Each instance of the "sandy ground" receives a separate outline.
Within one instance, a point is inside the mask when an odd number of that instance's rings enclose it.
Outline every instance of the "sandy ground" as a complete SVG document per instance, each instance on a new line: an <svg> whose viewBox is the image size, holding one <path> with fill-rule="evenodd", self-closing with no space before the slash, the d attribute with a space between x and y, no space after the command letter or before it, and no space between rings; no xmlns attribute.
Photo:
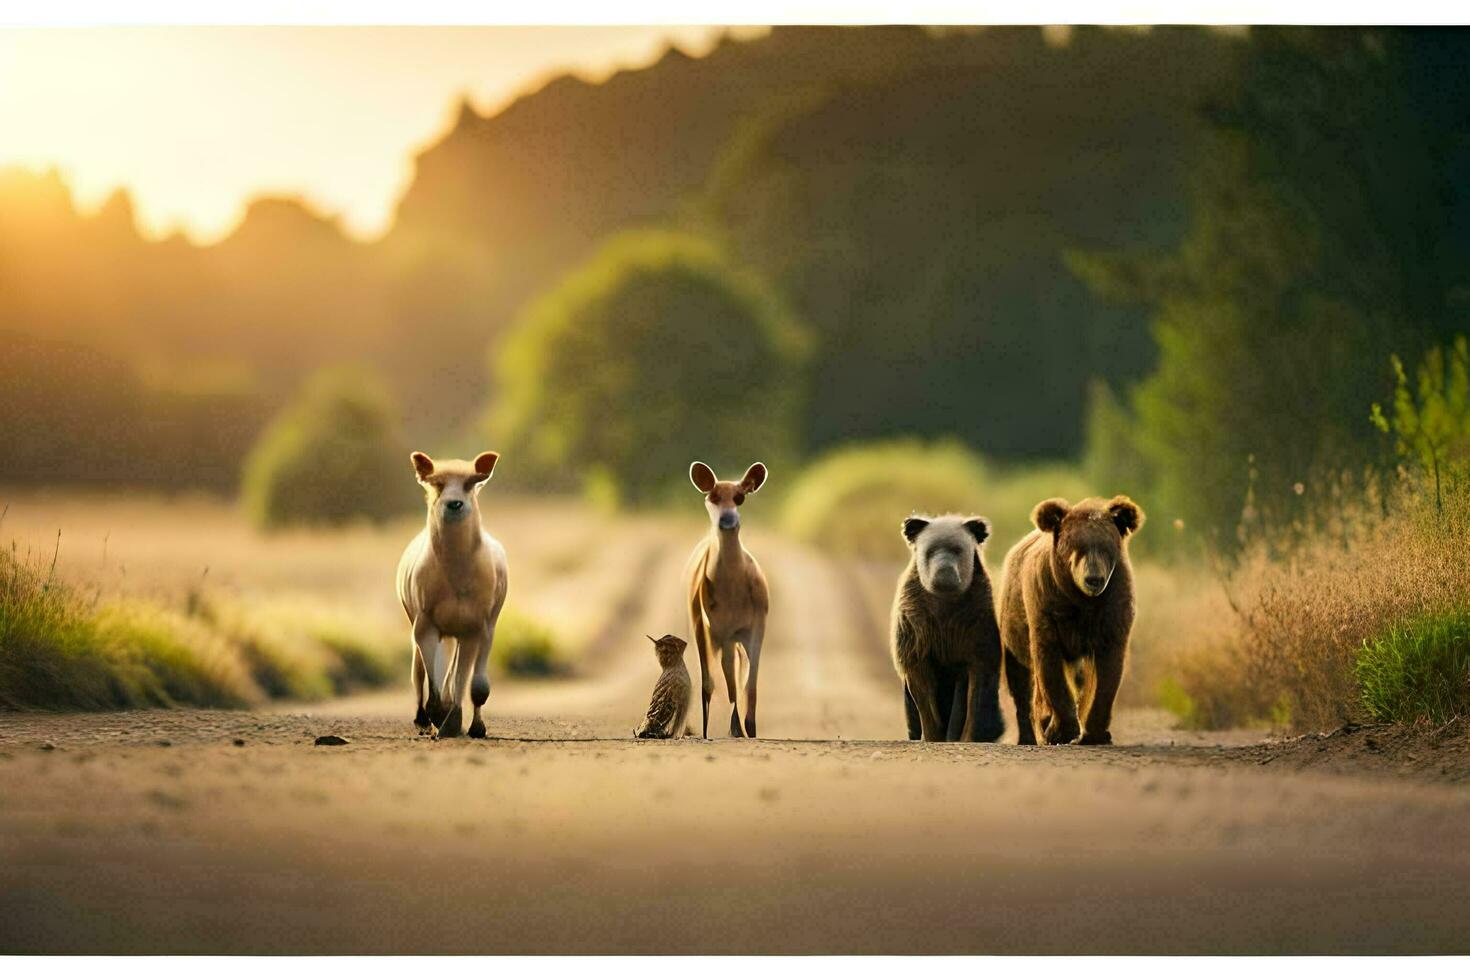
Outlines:
<svg viewBox="0 0 1470 980"><path fill-rule="evenodd" d="M657 671L644 633L686 632L676 578L688 551L680 541L639 562L644 576L616 607L624 621L604 624L579 678L553 682L498 682L491 695L491 740L437 742L412 735L410 696L402 690L314 706L259 712L140 712L99 715L0 715L0 952L439 953L1025 953L1470 953L1470 790L1462 785L1269 765L1279 755L1256 733L1179 734L1157 712L1123 712L1112 748L904 743L898 689L883 651L885 573L855 584L841 567L774 539L750 541L768 569L777 603L761 671L761 740L642 742L629 738ZM718 694L710 733L726 731L729 709ZM341 747L313 745L325 733L348 739Z"/></svg>

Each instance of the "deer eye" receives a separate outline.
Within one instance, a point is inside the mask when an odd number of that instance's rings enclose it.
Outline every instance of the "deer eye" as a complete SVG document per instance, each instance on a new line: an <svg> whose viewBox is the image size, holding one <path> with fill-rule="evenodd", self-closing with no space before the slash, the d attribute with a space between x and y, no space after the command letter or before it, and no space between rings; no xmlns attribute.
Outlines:
<svg viewBox="0 0 1470 980"><path fill-rule="evenodd" d="M737 492L734 496L734 505L739 506L743 504L745 498L745 494L741 492Z"/></svg>

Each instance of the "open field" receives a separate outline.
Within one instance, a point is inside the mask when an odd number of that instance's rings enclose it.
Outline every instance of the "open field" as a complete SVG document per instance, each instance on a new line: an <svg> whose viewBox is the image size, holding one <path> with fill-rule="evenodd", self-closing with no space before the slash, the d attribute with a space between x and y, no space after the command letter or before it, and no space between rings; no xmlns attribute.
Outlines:
<svg viewBox="0 0 1470 980"><path fill-rule="evenodd" d="M1312 746L1276 749L1258 732L1180 733L1162 711L1124 710L1111 748L903 743L899 694L884 652L884 618L893 569L852 569L752 526L748 543L767 567L776 599L761 682L761 739L647 743L629 739L656 671L643 633L686 632L678 577L699 521L613 522L572 505L501 502L489 496L486 521L512 550L513 595L579 637L581 660L573 678L551 681L497 680L489 704L491 740L439 742L413 737L406 687L308 706L284 704L266 710L0 714L0 952L1467 952L1470 912L1470 791L1459 768L1431 782L1312 768ZM65 575L168 598L207 563L217 586L273 594L307 590L391 619L390 568L408 527L256 539L213 503L92 505L21 498L5 528L40 545L62 524ZM727 709L717 694L710 731L723 732ZM314 747L320 734L345 736L345 747Z"/></svg>

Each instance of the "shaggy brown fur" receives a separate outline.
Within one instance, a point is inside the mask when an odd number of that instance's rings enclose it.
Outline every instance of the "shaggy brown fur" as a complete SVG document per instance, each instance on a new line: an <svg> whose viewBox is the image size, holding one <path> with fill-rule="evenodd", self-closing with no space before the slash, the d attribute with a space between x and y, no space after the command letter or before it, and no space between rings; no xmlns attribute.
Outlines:
<svg viewBox="0 0 1470 980"><path fill-rule="evenodd" d="M980 545L989 535L989 525L983 518L940 517L936 518L911 517L903 523L903 533L914 554L898 583L892 615L891 651L896 671L903 683L909 738L930 741L996 741L1004 730L999 704L1000 642L989 578L981 560Z"/></svg>
<svg viewBox="0 0 1470 980"><path fill-rule="evenodd" d="M1126 495L1110 499L1090 498L1072 506L1057 497L1039 503L1031 516L1036 527L1006 555L1000 607L1000 622L1007 684L1015 705L1022 744L1034 744L1039 733L1047 743L1111 744L1111 712L1122 676L1135 607L1132 572L1127 553L1127 537L1141 527L1145 515ZM1074 694L1072 674L1082 677Z"/></svg>

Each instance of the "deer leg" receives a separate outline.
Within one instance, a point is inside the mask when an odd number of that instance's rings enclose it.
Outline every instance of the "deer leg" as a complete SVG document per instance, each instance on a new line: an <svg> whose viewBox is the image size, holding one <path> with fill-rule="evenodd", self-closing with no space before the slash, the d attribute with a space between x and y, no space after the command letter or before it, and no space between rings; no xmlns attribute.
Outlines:
<svg viewBox="0 0 1470 980"><path fill-rule="evenodd" d="M709 709L713 690L713 679L709 661L709 651L710 643L706 626L696 598L691 607L691 631L696 645L701 684L702 710L702 737L708 739Z"/></svg>
<svg viewBox="0 0 1470 980"><path fill-rule="evenodd" d="M735 642L732 637L721 644L721 665L731 706L730 737L745 737L740 721L738 700L740 688L737 679L737 651Z"/></svg>
<svg viewBox="0 0 1470 980"><path fill-rule="evenodd" d="M488 663L493 643L495 627L492 623L479 645L474 662L470 692L473 709L473 718L468 733L469 737L483 739L488 735L483 717L483 709L488 700L490 692L490 681L488 675Z"/></svg>
<svg viewBox="0 0 1470 980"><path fill-rule="evenodd" d="M752 738L757 737L757 688L759 665L764 633L764 622L752 629L742 645L748 662L743 681L745 696L745 715L744 720L745 734Z"/></svg>
<svg viewBox="0 0 1470 980"><path fill-rule="evenodd" d="M415 697L416 712L413 723L420 734L428 734L432 728L426 708L426 672L423 660L417 645L414 644L411 656L412 666L411 671Z"/></svg>
<svg viewBox="0 0 1470 980"><path fill-rule="evenodd" d="M444 643L439 631L425 620L415 621L414 636L416 650L425 670L427 691L425 702L426 712L430 724L436 726L442 722L447 708L443 702L443 691L446 678Z"/></svg>
<svg viewBox="0 0 1470 980"><path fill-rule="evenodd" d="M456 738L464 733L462 704L469 682L471 671L482 641L480 637L464 637L456 640L456 652L452 662L450 682L446 684L446 715L438 730L438 738Z"/></svg>

